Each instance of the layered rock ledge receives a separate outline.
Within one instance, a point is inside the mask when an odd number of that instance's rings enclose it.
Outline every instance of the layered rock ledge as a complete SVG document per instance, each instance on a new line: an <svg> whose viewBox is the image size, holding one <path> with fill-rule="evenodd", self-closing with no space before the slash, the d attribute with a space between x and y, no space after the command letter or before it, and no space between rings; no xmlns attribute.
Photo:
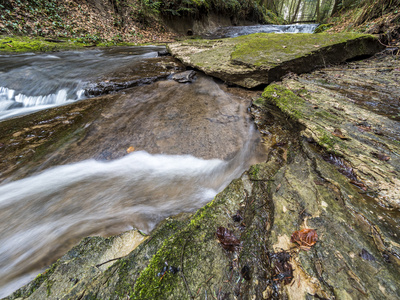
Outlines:
<svg viewBox="0 0 400 300"><path fill-rule="evenodd" d="M258 33L240 37L214 40L190 40L169 44L168 49L172 55L187 65L200 70L211 76L219 78L228 83L250 88L268 84L279 79L289 72L300 73L309 72L316 68L343 62L357 58L371 56L383 48L376 38L370 35L346 33L329 34L325 33L317 34L274 34Z"/></svg>

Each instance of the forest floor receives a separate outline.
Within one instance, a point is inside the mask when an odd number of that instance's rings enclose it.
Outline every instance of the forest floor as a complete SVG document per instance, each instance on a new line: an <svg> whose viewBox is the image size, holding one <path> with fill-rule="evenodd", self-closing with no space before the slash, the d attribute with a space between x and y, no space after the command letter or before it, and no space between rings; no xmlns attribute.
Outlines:
<svg viewBox="0 0 400 300"><path fill-rule="evenodd" d="M400 13L396 10L373 19L365 21L360 24L357 23L354 15L351 11L332 17L330 21L333 26L327 32L333 32L354 31L377 35L379 35L381 43L388 47L400 47Z"/></svg>
<svg viewBox="0 0 400 300"><path fill-rule="evenodd" d="M37 1L32 1L27 4L17 0L8 0L0 8L0 35L7 36L18 35L16 36L42 37L56 39L70 39L85 44L91 45L101 43L117 44L123 42L139 44L150 43L162 43L175 40L177 35L164 26L161 20L143 8L138 1L130 1L135 4L123 7L114 5L112 1L76 0L70 0L62 1L58 0L48 1L44 4Z"/></svg>

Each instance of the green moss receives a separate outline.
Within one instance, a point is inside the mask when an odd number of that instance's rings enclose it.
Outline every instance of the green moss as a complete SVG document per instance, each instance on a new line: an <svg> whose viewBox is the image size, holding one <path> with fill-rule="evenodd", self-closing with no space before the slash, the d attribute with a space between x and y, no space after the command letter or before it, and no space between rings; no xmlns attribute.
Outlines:
<svg viewBox="0 0 400 300"><path fill-rule="evenodd" d="M301 110L305 104L305 100L300 97L296 95L290 90L280 85L276 84L271 84L263 92L262 96L265 100L270 102L275 105L283 112L288 116L296 120L300 119L304 116ZM263 103L261 99L255 102L258 103Z"/></svg>
<svg viewBox="0 0 400 300"><path fill-rule="evenodd" d="M261 97L257 99L252 103L255 105L260 107L264 105L265 105L265 98Z"/></svg>
<svg viewBox="0 0 400 300"><path fill-rule="evenodd" d="M308 53L318 51L322 48L342 43L366 36L362 34L350 33L328 34L329 33L313 34L302 33L296 34L277 34L257 33L232 39L236 44L235 48L231 55L231 59L235 61L239 61L246 64L258 66L273 66L302 56Z"/></svg>
<svg viewBox="0 0 400 300"><path fill-rule="evenodd" d="M314 31L314 33L321 33L333 27L333 24L320 24Z"/></svg>
<svg viewBox="0 0 400 300"><path fill-rule="evenodd" d="M323 147L327 150L331 152L335 152L334 147L337 143L343 144L341 140L333 136L332 135L330 132L328 132L321 128L318 128L317 131L319 135L317 142L319 145Z"/></svg>
<svg viewBox="0 0 400 300"><path fill-rule="evenodd" d="M161 299L163 295L170 295L169 289L170 291L177 285L179 280L174 277L178 276L167 271L163 274L162 270L168 262L168 266L180 266L180 257L181 259L183 249L191 236L196 234L195 232L201 232L200 228L204 226L205 222L209 223L213 221L213 211L216 205L214 200L196 212L187 227L179 231L164 241L157 253L152 257L147 267L141 273L134 286L134 292L129 295L135 299ZM193 265L185 265L185 268L193 268Z"/></svg>
<svg viewBox="0 0 400 300"><path fill-rule="evenodd" d="M11 36L0 36L0 52L44 52L66 50L81 49L88 46L106 47L111 46L125 46L136 45L133 43L126 43L110 41L105 41L100 43L94 42L89 42L86 40L80 38L76 39L71 39L59 38L56 40L47 39L40 37L33 37Z"/></svg>
<svg viewBox="0 0 400 300"><path fill-rule="evenodd" d="M234 180L223 192L217 195L215 199L199 210L196 213L188 224L176 232L169 238L165 239L157 252L151 259L148 265L140 274L136 281L134 288L134 292L130 294L131 299L182 299L189 298L188 287L193 292L198 290L204 280L212 274L218 277L219 271L213 269L213 264L210 260L216 259L214 254L217 249L222 250L215 240L215 231L218 226L222 226L221 221L221 216L225 217L227 211L233 211L233 207L237 207L237 202L239 198L243 197L243 184L241 180ZM173 274L169 272L162 272L167 263L170 266L184 268L184 275L189 286L187 287L182 278L182 273ZM221 259L226 255L222 252L218 252L221 256L216 255Z"/></svg>
<svg viewBox="0 0 400 300"><path fill-rule="evenodd" d="M27 298L28 297L32 294L47 280L48 280L58 266L60 262L59 260L55 263L49 268L42 273L36 276L36 278L30 283L28 285L25 289L20 289L15 292L11 295L9 297L14 299L19 297L23 298ZM52 283L53 282L47 282L47 290L49 296L49 294L51 289Z"/></svg>
<svg viewBox="0 0 400 300"><path fill-rule="evenodd" d="M260 170L259 166L257 165L252 165L249 170L248 172L251 177L255 177L256 178Z"/></svg>
<svg viewBox="0 0 400 300"><path fill-rule="evenodd" d="M332 114L325 110L319 110L315 112L314 115L318 117L327 119L331 121L334 121L338 119L335 115Z"/></svg>

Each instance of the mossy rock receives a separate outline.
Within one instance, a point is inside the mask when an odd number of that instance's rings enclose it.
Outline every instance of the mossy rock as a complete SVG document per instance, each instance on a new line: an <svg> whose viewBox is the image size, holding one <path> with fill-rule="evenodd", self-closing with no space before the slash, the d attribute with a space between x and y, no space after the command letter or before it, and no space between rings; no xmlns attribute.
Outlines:
<svg viewBox="0 0 400 300"><path fill-rule="evenodd" d="M227 82L248 88L253 88L261 85L265 85L277 80L289 72L300 73L308 72L316 68L330 64L342 62L359 57L371 56L383 48L374 36L353 33L291 34L257 33L233 38L214 40L189 40L168 45L169 52L185 64L203 71L207 74L221 79Z"/></svg>
<svg viewBox="0 0 400 300"><path fill-rule="evenodd" d="M333 24L320 24L314 31L314 33L321 33L328 30L329 29L333 27Z"/></svg>

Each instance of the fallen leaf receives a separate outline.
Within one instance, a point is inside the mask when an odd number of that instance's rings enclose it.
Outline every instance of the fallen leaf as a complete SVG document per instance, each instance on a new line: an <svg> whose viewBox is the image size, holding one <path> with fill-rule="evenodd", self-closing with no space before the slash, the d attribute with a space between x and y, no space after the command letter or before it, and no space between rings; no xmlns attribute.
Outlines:
<svg viewBox="0 0 400 300"><path fill-rule="evenodd" d="M372 152L371 153L372 155L382 161L389 161L390 159L390 157L382 153Z"/></svg>
<svg viewBox="0 0 400 300"><path fill-rule="evenodd" d="M133 146L132 146L131 146L126 150L128 154L136 150L135 149Z"/></svg>
<svg viewBox="0 0 400 300"><path fill-rule="evenodd" d="M273 252L268 252L268 255L271 262L274 267L274 271L273 280L276 281L283 282L285 286L286 285L292 282L293 278L293 268L289 261L291 257L291 256L289 252L283 250L283 251L275 253Z"/></svg>
<svg viewBox="0 0 400 300"><path fill-rule="evenodd" d="M319 47L321 46L319 45L314 45L314 47L318 48Z"/></svg>
<svg viewBox="0 0 400 300"><path fill-rule="evenodd" d="M291 237L291 242L299 244L300 248L301 248L308 251L317 241L318 237L317 233L315 229L304 229L297 231L293 232L292 236Z"/></svg>
<svg viewBox="0 0 400 300"><path fill-rule="evenodd" d="M224 249L228 251L235 251L240 244L240 240L236 238L229 229L222 227L218 227L216 233L218 239Z"/></svg>
<svg viewBox="0 0 400 300"><path fill-rule="evenodd" d="M359 187L363 190L366 191L367 189L367 187L361 182L353 180L350 180L350 183Z"/></svg>
<svg viewBox="0 0 400 300"><path fill-rule="evenodd" d="M334 135L336 137L337 137L344 140L348 140L349 138L344 135L343 134L341 130L339 129L335 129L333 133L331 134Z"/></svg>
<svg viewBox="0 0 400 300"><path fill-rule="evenodd" d="M287 46L282 46L283 48L287 48Z"/></svg>
<svg viewBox="0 0 400 300"><path fill-rule="evenodd" d="M374 261L376 260L375 257L366 250L364 249L363 248L360 254L361 255L359 256L365 260L370 261Z"/></svg>

